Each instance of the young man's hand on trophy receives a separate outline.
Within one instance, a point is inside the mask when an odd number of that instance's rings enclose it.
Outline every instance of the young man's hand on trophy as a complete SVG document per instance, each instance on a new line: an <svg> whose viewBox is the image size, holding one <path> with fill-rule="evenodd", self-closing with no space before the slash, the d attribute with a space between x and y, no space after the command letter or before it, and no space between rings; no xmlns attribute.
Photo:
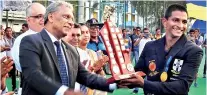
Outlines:
<svg viewBox="0 0 207 95"><path fill-rule="evenodd" d="M141 75L137 73L138 74L132 74L130 78L121 80L117 83L119 88L128 88L133 89L131 88L139 87L143 88L144 84L144 80Z"/></svg>

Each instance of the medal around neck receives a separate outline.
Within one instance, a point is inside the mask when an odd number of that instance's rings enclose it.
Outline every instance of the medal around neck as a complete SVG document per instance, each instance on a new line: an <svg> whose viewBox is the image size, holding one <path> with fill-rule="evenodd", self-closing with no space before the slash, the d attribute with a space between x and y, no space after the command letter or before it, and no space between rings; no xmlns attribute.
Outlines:
<svg viewBox="0 0 207 95"><path fill-rule="evenodd" d="M161 76L160 77L161 81L164 82L166 81L168 77L167 72L162 72Z"/></svg>
<svg viewBox="0 0 207 95"><path fill-rule="evenodd" d="M170 56L167 61L165 65L165 66L164 70L160 76L160 80L163 82L165 82L167 80L168 76L167 72L169 68L169 65L172 59L172 56Z"/></svg>

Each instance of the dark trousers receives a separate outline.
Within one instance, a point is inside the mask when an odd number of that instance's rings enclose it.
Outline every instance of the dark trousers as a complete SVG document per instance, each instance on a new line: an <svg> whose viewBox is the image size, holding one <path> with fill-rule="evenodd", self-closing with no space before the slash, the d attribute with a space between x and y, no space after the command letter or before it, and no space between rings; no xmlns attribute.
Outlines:
<svg viewBox="0 0 207 95"><path fill-rule="evenodd" d="M13 69L9 72L9 74L12 79L12 90L15 90L16 88L16 70L15 65L13 65Z"/></svg>
<svg viewBox="0 0 207 95"><path fill-rule="evenodd" d="M20 86L22 89L23 79L23 75L24 74L20 73Z"/></svg>

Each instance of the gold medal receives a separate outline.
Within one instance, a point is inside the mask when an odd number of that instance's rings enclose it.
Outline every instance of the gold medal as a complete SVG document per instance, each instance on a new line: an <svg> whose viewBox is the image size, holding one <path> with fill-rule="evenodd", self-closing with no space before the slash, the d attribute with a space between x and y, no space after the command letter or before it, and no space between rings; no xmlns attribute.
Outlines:
<svg viewBox="0 0 207 95"><path fill-rule="evenodd" d="M161 76L160 77L161 81L164 82L166 81L168 76L167 73L168 72L162 72Z"/></svg>

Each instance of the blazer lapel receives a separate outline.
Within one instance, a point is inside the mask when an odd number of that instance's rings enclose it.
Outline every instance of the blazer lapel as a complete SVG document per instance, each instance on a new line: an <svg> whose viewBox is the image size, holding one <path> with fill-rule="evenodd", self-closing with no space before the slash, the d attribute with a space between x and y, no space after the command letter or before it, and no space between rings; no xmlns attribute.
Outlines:
<svg viewBox="0 0 207 95"><path fill-rule="evenodd" d="M70 88L72 85L72 81L74 80L71 80L75 78L72 78L74 73L73 72L73 68L74 70L73 66L74 67L72 63L72 56L70 55L72 55L68 47L66 42L62 41L63 44L62 45L66 59L67 63L68 73L69 78L69 82Z"/></svg>
<svg viewBox="0 0 207 95"><path fill-rule="evenodd" d="M180 38L173 46L166 57L167 57L168 60L169 56L172 56L173 59L177 53L181 50L182 50L182 48L185 44L187 41L187 39L185 35L183 34Z"/></svg>
<svg viewBox="0 0 207 95"><path fill-rule="evenodd" d="M156 65L162 64L163 60L165 57L165 53L164 48L165 50L164 46L165 42L165 37L161 37L163 38L157 40L155 46L154 46L156 50L156 59L157 57Z"/></svg>
<svg viewBox="0 0 207 95"><path fill-rule="evenodd" d="M46 32L44 28L40 33L41 34L43 39L44 39L44 43L48 50L51 56L53 61L54 61L56 67L60 75L60 71L58 63L57 59L58 61L55 51L54 46L52 42L52 41L49 36Z"/></svg>

